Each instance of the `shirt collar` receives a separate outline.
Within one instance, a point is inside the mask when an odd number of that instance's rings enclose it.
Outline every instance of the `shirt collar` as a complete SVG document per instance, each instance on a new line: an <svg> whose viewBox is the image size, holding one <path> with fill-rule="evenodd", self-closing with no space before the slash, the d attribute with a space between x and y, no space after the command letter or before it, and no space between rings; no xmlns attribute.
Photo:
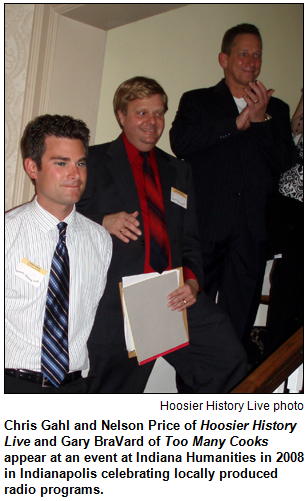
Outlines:
<svg viewBox="0 0 308 501"><path fill-rule="evenodd" d="M50 231L58 230L57 226L59 222L57 218L44 209L38 202L37 195L30 204L30 211L33 217L39 225L43 232L46 233ZM74 204L73 210L71 212L63 221L66 222L69 227L74 227L76 219L76 209Z"/></svg>
<svg viewBox="0 0 308 501"><path fill-rule="evenodd" d="M126 137L125 133L123 131L122 136L123 140L129 160L131 164L136 161L142 165L143 160L139 153L139 151L135 146L130 143ZM149 152L149 159L154 158L155 158L155 154L154 149L153 147Z"/></svg>

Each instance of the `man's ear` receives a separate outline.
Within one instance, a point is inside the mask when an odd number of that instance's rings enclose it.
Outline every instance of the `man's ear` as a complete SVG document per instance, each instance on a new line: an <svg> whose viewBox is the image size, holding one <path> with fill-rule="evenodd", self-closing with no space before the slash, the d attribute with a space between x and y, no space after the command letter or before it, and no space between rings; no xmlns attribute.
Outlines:
<svg viewBox="0 0 308 501"><path fill-rule="evenodd" d="M120 122L122 126L123 128L124 126L124 124L125 116L121 110L119 110L117 111Z"/></svg>
<svg viewBox="0 0 308 501"><path fill-rule="evenodd" d="M26 172L31 179L36 179L38 170L36 162L30 158L26 158L24 161L24 167Z"/></svg>
<svg viewBox="0 0 308 501"><path fill-rule="evenodd" d="M226 69L228 62L228 58L227 54L221 52L219 55L218 59L219 61L220 66L224 69Z"/></svg>

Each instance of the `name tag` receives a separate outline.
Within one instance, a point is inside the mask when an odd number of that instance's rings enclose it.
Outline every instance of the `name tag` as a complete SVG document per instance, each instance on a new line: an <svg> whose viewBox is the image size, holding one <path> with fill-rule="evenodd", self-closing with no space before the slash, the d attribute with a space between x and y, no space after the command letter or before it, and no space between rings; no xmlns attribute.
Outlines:
<svg viewBox="0 0 308 501"><path fill-rule="evenodd" d="M171 201L184 208L187 209L187 198L188 198L187 194L184 193L172 187L171 190Z"/></svg>
<svg viewBox="0 0 308 501"><path fill-rule="evenodd" d="M19 277L34 286L38 287L46 275L47 271L36 265L30 261L25 258L24 257L17 266L15 271L15 275Z"/></svg>

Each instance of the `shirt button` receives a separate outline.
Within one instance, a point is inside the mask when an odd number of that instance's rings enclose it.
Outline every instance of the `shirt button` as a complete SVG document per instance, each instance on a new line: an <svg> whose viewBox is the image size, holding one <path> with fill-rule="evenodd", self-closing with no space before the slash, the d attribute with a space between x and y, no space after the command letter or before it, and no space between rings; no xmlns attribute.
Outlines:
<svg viewBox="0 0 308 501"><path fill-rule="evenodd" d="M140 243L141 246L145 246L145 241L143 240L141 240Z"/></svg>
<svg viewBox="0 0 308 501"><path fill-rule="evenodd" d="M241 193L239 192L235 195L238 197L242 196L241 195Z"/></svg>

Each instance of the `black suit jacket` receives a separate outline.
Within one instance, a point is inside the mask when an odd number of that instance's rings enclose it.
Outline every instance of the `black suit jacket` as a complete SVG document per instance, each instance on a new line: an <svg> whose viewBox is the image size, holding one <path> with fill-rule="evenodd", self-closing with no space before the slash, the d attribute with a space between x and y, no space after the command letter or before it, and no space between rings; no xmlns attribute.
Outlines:
<svg viewBox="0 0 308 501"><path fill-rule="evenodd" d="M236 118L239 113L230 90L223 80L214 87L190 91L183 95L170 134L171 147L176 156L186 159L192 167L201 235L210 240L220 240L227 237L237 215L239 204L243 204L249 228L256 239L261 240L266 239L265 224L265 209L268 195L272 187L272 174L289 170L294 150L290 127L289 108L283 101L272 97L269 102L267 112L273 118L266 122L254 123L245 131L239 132L236 126Z"/></svg>
<svg viewBox="0 0 308 501"><path fill-rule="evenodd" d="M120 135L116 141L90 147L87 161L88 177L86 188L83 196L77 206L77 210L97 223L102 225L102 220L105 215L124 211L128 213L139 212L140 229L142 234L137 241L131 241L127 244L113 236L113 254L108 274L107 285L99 306L89 342L114 343L124 343L123 320L120 301L119 286L123 276L144 273L145 251L144 230L138 194L132 170L128 158L122 137ZM171 252L172 268L187 266L196 276L201 285L203 276L194 193L190 166L185 162L179 160L167 154L156 147L155 152L161 180ZM188 195L188 205L186 209L171 201L171 186Z"/></svg>

